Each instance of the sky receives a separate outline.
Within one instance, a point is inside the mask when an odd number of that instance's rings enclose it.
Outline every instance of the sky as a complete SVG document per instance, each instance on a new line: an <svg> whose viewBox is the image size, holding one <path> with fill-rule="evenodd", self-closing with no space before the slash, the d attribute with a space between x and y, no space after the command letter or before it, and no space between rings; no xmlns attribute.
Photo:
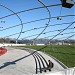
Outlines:
<svg viewBox="0 0 75 75"><path fill-rule="evenodd" d="M61 32L57 30L60 30L65 29L67 26L71 24L56 25L58 24L65 23L74 22L75 20L75 16L60 17L62 18L61 20L57 20L58 15L59 16L70 15L75 15L75 5L71 8L67 8L63 7L60 5L61 6L48 7L48 10L46 8L42 8L28 11L23 12L16 15L17 14L3 18L2 17L15 13L25 10L31 9L33 8L42 7L43 5L37 0L0 0L0 34L0 38L13 38L17 39L19 35L20 34L14 35L12 34L20 33L21 31L22 25L21 25L18 24L25 23L23 24L23 28L22 31L25 32L21 34L19 38L20 39L33 39L37 37L37 34L40 34L44 29L44 25L45 27L47 23L48 24L49 19L39 21L35 22L31 22L32 21L38 20L40 19L49 18L49 14L50 11L50 16L52 17L56 17L54 18L50 18L49 27L47 27L45 31L42 33L46 33L45 34L41 34L38 38L43 38L47 37L49 38L47 39L51 39L53 36L58 34L59 33ZM61 39L60 38L64 39L65 36L66 38L74 34L75 34L74 32L75 32L73 28L75 27L75 23L74 23L68 28L70 29L68 29L61 33L62 34L64 35L59 35L53 39L59 39L57 38ZM46 6L50 5L61 4L61 1L59 0L39 0L42 1ZM10 28L8 27L13 27L11 26L16 26L17 27ZM75 36L73 36L72 39L75 39ZM55 25L56 26L51 26L51 25ZM39 28L40 29L35 29L35 28ZM4 8L7 7L8 9ZM20 26L17 26L15 25L19 25ZM3 6L1 6L2 3ZM8 10L9 8L11 10ZM9 28L10 29L5 29L8 28ZM32 37L28 37L30 36L32 36ZM49 35L51 37L48 37ZM14 36L9 36L12 35ZM36 35L34 36L31 35ZM3 7L4 5L5 7ZM30 21L31 23L29 23ZM74 1L75 3L75 0ZM48 11L49 10L49 12Z"/></svg>

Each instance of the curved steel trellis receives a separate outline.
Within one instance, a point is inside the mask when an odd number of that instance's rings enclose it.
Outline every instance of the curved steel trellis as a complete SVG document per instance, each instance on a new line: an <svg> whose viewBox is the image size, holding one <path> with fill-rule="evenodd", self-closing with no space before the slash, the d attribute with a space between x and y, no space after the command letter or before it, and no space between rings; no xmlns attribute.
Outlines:
<svg viewBox="0 0 75 75"><path fill-rule="evenodd" d="M17 36L17 41L20 36L23 29L23 24L21 18L12 10L5 6L1 4L0 5L1 6L10 11L16 15L20 21L22 26L21 31L18 37ZM0 19L1 19L1 18L0 17Z"/></svg>
<svg viewBox="0 0 75 75"><path fill-rule="evenodd" d="M67 33L67 32L64 32L65 30L68 30L68 29L74 29L75 27L74 28L68 28L71 27L75 23L75 21L72 22L62 23L62 24L54 24L54 25L51 25L49 24L50 23L50 19L52 19L52 18L57 18L57 16L54 17L51 17L51 13L50 13L50 10L48 9L48 7L53 7L53 6L60 6L61 4L54 4L54 5L49 5L49 6L47 6L42 1L38 0L38 2L40 2L43 6L42 7L32 8L31 9L23 10L18 12L15 12L10 9L8 7L5 6L0 4L0 6L1 6L14 13L12 14L7 15L0 18L0 19L6 18L6 17L12 16L12 15L16 15L19 19L21 23L21 24L15 25L14 26L10 26L11 27L4 28L0 30L0 32L8 29L11 29L11 28L17 27L17 26L22 26L22 28L21 28L21 32L15 33L13 34L5 36L4 38L10 37L11 36L19 34L19 36L17 37L17 41L22 33L30 32L34 30L38 30L38 29L45 28L41 31L41 33L38 34L32 35L31 36L27 36L27 37L21 38L22 40L29 37L37 36L34 39L36 41L38 37L43 34L47 34L47 33L55 32L58 31L58 33L56 35L51 35L51 36L43 37L43 38L48 38L48 37L51 37L48 42L52 41L53 39L55 39L57 36L66 34L67 35L67 34L72 34L69 36L68 37L65 37L66 39L65 40L66 40L74 36L75 36L75 32L73 32L72 31ZM49 15L49 16L48 18L37 19L37 20L29 21L29 22L23 23L20 17L18 16L19 13L26 12L26 11L31 11L31 10L41 9L41 8L46 8ZM29 24L30 23L31 24L31 23L34 23L39 21L48 20L47 24L44 26L43 27L37 27L36 29L35 27L33 29L28 29L29 30L23 31L23 26L24 24ZM51 26L59 26L59 25L63 25L63 24L70 24L66 28L60 29L58 30L58 29L57 30L56 29L52 31L47 31L47 32L44 32L48 27L51 27ZM61 11L60 11L60 17L72 17L75 16L75 15L70 14L70 15L63 15L63 16L61 16ZM34 55L33 56L35 55L37 59L39 58L36 56L37 53L36 53L37 51L33 51L33 52L26 56ZM45 48L48 47L46 44L45 46L37 50L40 51ZM36 62L36 67L37 67L37 60L35 59L35 62ZM38 60L39 63L39 66L42 66L40 65L40 61ZM44 64L43 64L43 61L41 60L42 63L44 68ZM41 72L41 69L40 69L40 72ZM37 70L36 70L36 73L37 73ZM57 39L59 39L58 37ZM19 60L17 60L15 62ZM64 37L61 37L64 38ZM41 55L38 55L41 56ZM46 61L44 60L44 61ZM42 68L40 67L40 68ZM64 32L64 33L63 33ZM35 58L35 57L34 57ZM43 57L42 57L43 58Z"/></svg>
<svg viewBox="0 0 75 75"><path fill-rule="evenodd" d="M24 23L22 23L23 25L26 24L24 25L28 24L33 23L40 21L50 19L48 18L44 18L36 20L35 20ZM5 28L1 29L0 31L2 31L13 28L21 25L21 24L19 24L17 25L12 26ZM59 17L70 17L75 16L75 15L64 15L62 16ZM57 18L57 16L55 17L50 17L53 18ZM53 25L48 25L51 26ZM66 22L65 24L67 24ZM57 25L56 23L55 25ZM63 24L64 24L64 23L63 22ZM58 25L59 25L59 24L58 23ZM46 24L46 26L47 26L47 25Z"/></svg>
<svg viewBox="0 0 75 75"><path fill-rule="evenodd" d="M35 40L46 30L50 22L51 16L51 15L50 11L42 1L38 0L44 7L45 8L46 8L49 14L49 20L46 27L42 30L40 34L35 38L33 39Z"/></svg>

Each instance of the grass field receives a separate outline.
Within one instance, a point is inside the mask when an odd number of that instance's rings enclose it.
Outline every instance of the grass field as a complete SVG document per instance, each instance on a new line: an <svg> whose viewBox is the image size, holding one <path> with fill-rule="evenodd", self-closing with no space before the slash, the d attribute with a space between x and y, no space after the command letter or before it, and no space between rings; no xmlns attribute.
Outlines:
<svg viewBox="0 0 75 75"><path fill-rule="evenodd" d="M41 51L53 56L62 62L67 66L70 68L73 67L75 67L75 46L73 45L55 45L53 46L48 46L45 48L41 50ZM25 48L29 48L39 50L39 49L45 47L43 46L25 46Z"/></svg>

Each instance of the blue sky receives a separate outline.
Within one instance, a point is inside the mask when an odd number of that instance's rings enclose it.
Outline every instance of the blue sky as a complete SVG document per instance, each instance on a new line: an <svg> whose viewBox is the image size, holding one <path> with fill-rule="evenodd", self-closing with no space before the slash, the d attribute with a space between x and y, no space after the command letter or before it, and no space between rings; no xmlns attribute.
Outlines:
<svg viewBox="0 0 75 75"><path fill-rule="evenodd" d="M37 1L39 0L0 0L0 4L1 4L7 7L15 12L19 12L20 11L29 9L38 7L43 6L42 4ZM46 8L42 8L42 9L33 10L21 13L18 14L18 15L21 19L23 23L25 23L35 20L44 19L42 18L47 18L49 17L49 13L47 12ZM73 7L69 9L67 8L65 8L61 6L52 7L48 7L49 11L50 11L51 17L60 16L67 15L75 15L75 4ZM21 23L20 21L16 15L15 15L1 19L0 20L0 27L4 27L2 28L0 28L0 30L13 26L15 26ZM23 27L23 31L26 31L32 29L41 27L46 26L47 22L48 24L48 19L46 20L40 21L32 23L24 24ZM65 23L71 22L75 21L75 17L74 16L70 16L68 17L62 17L62 20L57 20L57 18L52 18L50 19L50 23L49 24L51 25ZM17 33L21 31L21 26L19 26L17 27L11 28L6 30L0 31L0 37L4 37ZM29 36L37 34L38 34L45 28L40 28L42 29L34 30L24 33L22 33L19 39L21 39L25 37L28 37L27 39L32 39L36 37L37 36L29 37L27 36ZM63 29L67 27L70 24L63 24L65 25L57 26L51 26L47 28L44 32L52 31L57 30ZM10 14L12 14L12 12L4 8L5 7L0 6L0 18ZM46 5L61 4L60 0L40 0ZM54 39L65 37L67 37L75 33L70 33L70 32L74 32L74 29L69 29L65 30L62 34L65 33L69 33L71 34L64 34L63 36L61 35L58 36ZM56 31L54 32L52 32L45 34L40 35L38 38L43 38L47 36L52 36L57 34L60 32ZM8 37L10 38L17 38L19 34L16 35L12 36ZM69 28L73 28L75 26L74 24ZM1 21L3 21L4 19L5 23L1 23ZM51 37L49 37L50 40ZM73 39L75 39L74 36ZM61 15L60 13L61 10ZM62 11L61 9L62 7ZM75 3L75 0L74 1Z"/></svg>

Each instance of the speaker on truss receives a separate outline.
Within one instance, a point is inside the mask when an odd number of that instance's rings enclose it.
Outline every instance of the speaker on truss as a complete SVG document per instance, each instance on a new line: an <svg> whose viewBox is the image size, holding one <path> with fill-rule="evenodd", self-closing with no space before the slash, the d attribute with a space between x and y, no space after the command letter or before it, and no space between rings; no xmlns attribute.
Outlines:
<svg viewBox="0 0 75 75"><path fill-rule="evenodd" d="M74 4L73 0L61 0L62 6L62 7L71 8Z"/></svg>
<svg viewBox="0 0 75 75"><path fill-rule="evenodd" d="M57 16L57 20L61 20L63 18L59 16L58 18Z"/></svg>

